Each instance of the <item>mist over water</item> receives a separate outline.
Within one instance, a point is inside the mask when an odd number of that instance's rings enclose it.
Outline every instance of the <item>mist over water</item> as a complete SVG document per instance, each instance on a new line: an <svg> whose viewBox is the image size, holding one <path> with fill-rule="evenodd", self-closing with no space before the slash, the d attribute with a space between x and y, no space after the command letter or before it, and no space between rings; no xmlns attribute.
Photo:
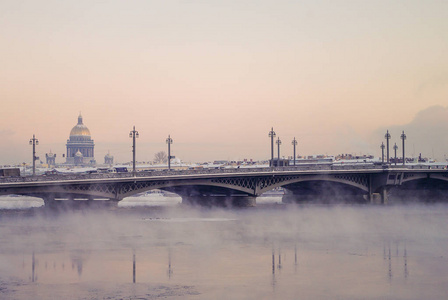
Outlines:
<svg viewBox="0 0 448 300"><path fill-rule="evenodd" d="M241 209L204 208L181 205L179 199L166 197L147 199L127 198L117 207L55 211L40 207L18 210L0 209L0 299L152 299L156 298L181 299L433 299L443 299L448 291L446 284L448 277L448 204L424 205L420 204L385 206L359 205L281 205L281 198L259 198L257 207ZM40 200L16 199L31 202Z"/></svg>

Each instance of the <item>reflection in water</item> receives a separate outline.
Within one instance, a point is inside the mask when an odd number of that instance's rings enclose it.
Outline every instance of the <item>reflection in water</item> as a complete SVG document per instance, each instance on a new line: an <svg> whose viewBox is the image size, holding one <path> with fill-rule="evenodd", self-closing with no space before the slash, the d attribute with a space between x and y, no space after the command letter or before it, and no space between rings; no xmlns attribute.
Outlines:
<svg viewBox="0 0 448 300"><path fill-rule="evenodd" d="M297 271L298 260L297 257L297 245L295 242L294 249L294 272L296 275Z"/></svg>
<svg viewBox="0 0 448 300"><path fill-rule="evenodd" d="M404 249L404 256L403 254L404 260L404 275L406 279L407 279L407 278L409 274L408 270L407 255L406 243L405 242Z"/></svg>
<svg viewBox="0 0 448 300"><path fill-rule="evenodd" d="M132 298L151 299L156 298L179 299L189 298L200 299L235 299L364 299L442 299L448 291L442 280L448 277L448 265L445 252L448 246L445 232L433 228L448 228L448 206L396 207L300 207L277 205L242 210L194 209L188 207L136 209L122 208L97 211L73 211L53 215L40 211L25 216L12 213L0 213L0 299L32 299L36 292L41 299L91 299L98 298L121 299ZM137 253L139 258L138 282L136 270ZM132 283L129 276L132 252Z"/></svg>
<svg viewBox="0 0 448 300"><path fill-rule="evenodd" d="M273 247L272 249L272 277L271 284L273 288L274 291L275 289L276 282L275 271L275 251Z"/></svg>
<svg viewBox="0 0 448 300"><path fill-rule="evenodd" d="M297 264L297 244L295 244L294 249L295 264L296 266Z"/></svg>
<svg viewBox="0 0 448 300"><path fill-rule="evenodd" d="M281 251L279 248L278 261L278 269L280 270L282 268L281 259Z"/></svg>
<svg viewBox="0 0 448 300"><path fill-rule="evenodd" d="M134 251L133 256L133 283L136 283L136 256Z"/></svg>
<svg viewBox="0 0 448 300"><path fill-rule="evenodd" d="M171 279L171 277L173 274L173 270L171 266L171 248L169 248L168 251L168 267L167 274L169 279Z"/></svg>
<svg viewBox="0 0 448 300"><path fill-rule="evenodd" d="M31 281L34 282L36 281L34 280L37 280L35 276L35 271L36 263L35 254L33 250L32 257L32 270Z"/></svg>
<svg viewBox="0 0 448 300"><path fill-rule="evenodd" d="M403 252L402 261L401 263L400 250L400 241L395 241L396 247L395 252L395 256L392 255L392 251L390 246L391 244L389 240L388 245L387 255L386 252L386 246L383 247L383 259L387 261L387 278L390 283L394 277L400 277L400 273L397 272L393 273L393 264L398 265L402 263L403 265L403 279L407 279L409 275L408 263L407 244L405 240L403 243ZM399 278L394 278L397 279Z"/></svg>
<svg viewBox="0 0 448 300"><path fill-rule="evenodd" d="M53 261L53 272L48 267L48 261L45 260L44 269L42 270L40 265L38 257L48 255L47 253L36 254L34 250L31 255L31 274L29 278L31 282L38 282L38 276L39 270L42 277L47 277L49 273L53 273L56 277L61 275L58 269L58 263L60 266L60 271L64 273L65 267L65 260L59 261ZM70 260L71 260L71 270L78 275L78 279L80 279L83 271L83 254L76 254L76 255L72 253ZM25 261L23 258L22 263L22 270L26 267Z"/></svg>
<svg viewBox="0 0 448 300"><path fill-rule="evenodd" d="M81 277L83 269L83 259L81 254L77 254L79 255L73 255L72 260L71 258L72 266L72 270L74 270L76 266L76 268L79 278ZM66 264L62 263L62 269L64 269L65 265Z"/></svg>
<svg viewBox="0 0 448 300"><path fill-rule="evenodd" d="M391 253L390 244L389 242L388 254L389 252L388 257L388 274L389 280L391 280L393 276L392 274L392 270Z"/></svg>

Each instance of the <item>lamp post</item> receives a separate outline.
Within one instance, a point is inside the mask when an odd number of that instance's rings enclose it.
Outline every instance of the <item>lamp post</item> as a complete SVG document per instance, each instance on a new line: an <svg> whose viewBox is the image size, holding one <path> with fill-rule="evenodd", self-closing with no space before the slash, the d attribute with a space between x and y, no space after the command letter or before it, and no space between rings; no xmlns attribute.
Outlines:
<svg viewBox="0 0 448 300"><path fill-rule="evenodd" d="M273 127L272 126L270 133L269 131L269 136L271 139L271 159L270 166L273 167L274 151L274 139L276 135L277 134L273 131Z"/></svg>
<svg viewBox="0 0 448 300"><path fill-rule="evenodd" d="M129 137L133 139L133 144L132 148L133 156L133 174L135 177L136 173L136 169L135 165L136 157L136 141L135 141L139 136L139 135L138 131L135 130L135 126L133 126L133 130L131 131L130 132Z"/></svg>
<svg viewBox="0 0 448 300"><path fill-rule="evenodd" d="M166 140L167 145L168 143L168 168L170 171L170 163L172 156L171 158L170 146L173 142L173 140L174 139L170 138L170 134Z"/></svg>
<svg viewBox="0 0 448 300"><path fill-rule="evenodd" d="M384 165L384 150L385 146L383 142L382 143L380 147L382 150L382 162Z"/></svg>
<svg viewBox="0 0 448 300"><path fill-rule="evenodd" d="M396 142L394 146L393 146L395 158L394 156L394 164L397 165L397 153L398 145L397 147Z"/></svg>
<svg viewBox="0 0 448 300"><path fill-rule="evenodd" d="M278 157L277 166L280 166L280 149L281 141L279 137L278 138L276 142L276 143L278 146Z"/></svg>
<svg viewBox="0 0 448 300"><path fill-rule="evenodd" d="M33 146L32 162L33 164L33 176L35 176L35 162L38 158L36 156L35 148L39 143L37 137L36 139L34 134L33 133L33 137L34 138L30 139L29 144Z"/></svg>
<svg viewBox="0 0 448 300"><path fill-rule="evenodd" d="M405 164L405 147L406 133L405 135L404 130L401 135L402 143L402 144L403 160L402 162L404 166Z"/></svg>
<svg viewBox="0 0 448 300"><path fill-rule="evenodd" d="M390 136L388 129L387 132L385 136L387 143L387 164L391 163L390 162L389 157L389 141L391 137L391 134Z"/></svg>
<svg viewBox="0 0 448 300"><path fill-rule="evenodd" d="M293 164L295 167L296 163L296 145L298 144L296 138L295 140L295 136L292 142L293 148L294 159L293 157Z"/></svg>

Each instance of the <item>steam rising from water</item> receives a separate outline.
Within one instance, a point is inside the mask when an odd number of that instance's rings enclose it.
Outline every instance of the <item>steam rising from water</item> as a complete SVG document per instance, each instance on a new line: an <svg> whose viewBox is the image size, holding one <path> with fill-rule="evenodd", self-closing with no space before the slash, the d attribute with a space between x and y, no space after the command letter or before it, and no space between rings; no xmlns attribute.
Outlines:
<svg viewBox="0 0 448 300"><path fill-rule="evenodd" d="M151 299L157 297L207 299L308 298L378 299L385 298L410 299L437 299L448 291L440 281L448 275L446 258L448 221L448 205L378 206L357 206L281 205L273 201L254 208L233 210L196 208L177 204L169 206L130 207L52 212L41 208L22 211L1 211L0 216L0 298L30 299L35 292L43 298L51 295L57 298L136 298Z"/></svg>

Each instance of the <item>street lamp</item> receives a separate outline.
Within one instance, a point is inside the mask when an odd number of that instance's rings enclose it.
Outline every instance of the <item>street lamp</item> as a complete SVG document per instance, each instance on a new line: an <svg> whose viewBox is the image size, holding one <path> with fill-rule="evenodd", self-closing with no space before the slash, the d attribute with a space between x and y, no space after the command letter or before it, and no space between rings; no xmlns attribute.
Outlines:
<svg viewBox="0 0 448 300"><path fill-rule="evenodd" d="M391 134L390 136L388 129L387 132L385 136L387 143L387 164L391 163L390 162L389 157L389 141L391 137Z"/></svg>
<svg viewBox="0 0 448 300"><path fill-rule="evenodd" d="M33 176L35 176L35 162L38 158L36 155L35 148L39 143L37 137L36 139L34 134L33 133L33 137L34 138L30 139L29 144L33 146L33 154L32 158L33 166Z"/></svg>
<svg viewBox="0 0 448 300"><path fill-rule="evenodd" d="M397 147L396 142L394 146L393 146L395 158L394 159L395 165L397 165L397 153L398 145Z"/></svg>
<svg viewBox="0 0 448 300"><path fill-rule="evenodd" d="M278 138L276 142L276 143L278 146L278 157L277 166L280 166L280 149L281 141L279 137Z"/></svg>
<svg viewBox="0 0 448 300"><path fill-rule="evenodd" d="M402 143L403 159L402 163L403 163L404 166L405 164L405 147L406 133L405 135L404 130L401 135Z"/></svg>
<svg viewBox="0 0 448 300"><path fill-rule="evenodd" d="M129 137L133 139L133 144L132 148L133 156L133 174L135 177L136 171L135 163L136 157L136 143L135 139L139 137L139 135L138 131L135 130L135 126L134 126L132 131L130 131Z"/></svg>
<svg viewBox="0 0 448 300"><path fill-rule="evenodd" d="M296 163L296 146L298 143L296 139L295 140L295 136L292 142L293 147L294 151L293 150L294 155L293 164L295 167Z"/></svg>
<svg viewBox="0 0 448 300"><path fill-rule="evenodd" d="M170 145L173 144L173 140L174 139L170 138L170 134L166 140L167 145L168 143L168 168L170 171L170 163L172 156L171 158Z"/></svg>
<svg viewBox="0 0 448 300"><path fill-rule="evenodd" d="M380 147L382 150L382 162L384 165L384 150L385 146L383 142L382 143Z"/></svg>
<svg viewBox="0 0 448 300"><path fill-rule="evenodd" d="M273 167L274 151L274 138L276 135L277 134L273 131L273 127L272 126L270 133L269 131L269 136L271 139L271 159L270 166Z"/></svg>

